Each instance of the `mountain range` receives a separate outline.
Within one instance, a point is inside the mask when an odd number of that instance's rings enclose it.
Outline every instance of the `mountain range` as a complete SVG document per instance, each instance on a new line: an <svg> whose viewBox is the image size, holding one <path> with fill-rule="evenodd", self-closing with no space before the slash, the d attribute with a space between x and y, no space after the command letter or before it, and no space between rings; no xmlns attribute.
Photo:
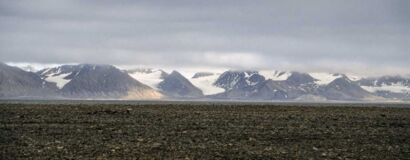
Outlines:
<svg viewBox="0 0 410 160"><path fill-rule="evenodd" d="M120 69L112 65L81 64L73 65L62 65L35 71L28 66L18 68L0 62L0 99L106 99L153 100L163 99L180 100L216 100L271 101L398 101L410 101L410 79L402 76L359 77L337 73L309 73L268 70L259 71L255 70L244 71L240 70L229 70L216 73L212 72L202 71L190 74L186 74L176 71L167 72L161 69L144 68Z"/></svg>

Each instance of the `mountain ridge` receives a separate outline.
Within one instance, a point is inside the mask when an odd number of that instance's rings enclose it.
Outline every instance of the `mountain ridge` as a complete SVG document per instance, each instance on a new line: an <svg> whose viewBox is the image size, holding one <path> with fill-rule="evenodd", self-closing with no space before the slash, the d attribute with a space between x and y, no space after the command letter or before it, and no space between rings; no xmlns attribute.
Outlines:
<svg viewBox="0 0 410 160"><path fill-rule="evenodd" d="M353 101L392 100L405 101L410 100L410 79L399 76L384 76L368 78L364 77L351 79L347 75L340 73L306 73L293 71L289 72L285 71L265 70L261 71L255 70L229 70L222 72L199 71L188 75L175 71L168 73L161 69L146 68L130 69L120 69L111 65L77 64L79 65L62 65L50 68L46 68L36 72L30 72L14 69L13 73L17 72L21 74L34 75L38 76L39 82L47 84L55 92L50 92L51 95L55 94L59 96L73 98L84 98L143 99L211 99L271 101L296 101L305 100L324 101L328 100ZM8 77L14 74L4 72L2 68L3 77ZM3 68L10 67L6 64L2 63ZM0 92L13 92L4 89ZM18 93L17 96L25 95L22 93Z"/></svg>

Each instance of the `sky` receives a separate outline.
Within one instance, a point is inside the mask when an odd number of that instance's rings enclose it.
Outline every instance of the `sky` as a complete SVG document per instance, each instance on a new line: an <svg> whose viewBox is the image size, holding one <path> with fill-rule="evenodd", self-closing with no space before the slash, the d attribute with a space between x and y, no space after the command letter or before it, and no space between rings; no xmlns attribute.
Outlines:
<svg viewBox="0 0 410 160"><path fill-rule="evenodd" d="M0 61L46 64L77 63L85 63L152 66L174 68L220 68L243 69L269 69L307 71L350 72L361 74L410 74L410 0L315 0L309 1L289 0L136 0L0 0Z"/></svg>

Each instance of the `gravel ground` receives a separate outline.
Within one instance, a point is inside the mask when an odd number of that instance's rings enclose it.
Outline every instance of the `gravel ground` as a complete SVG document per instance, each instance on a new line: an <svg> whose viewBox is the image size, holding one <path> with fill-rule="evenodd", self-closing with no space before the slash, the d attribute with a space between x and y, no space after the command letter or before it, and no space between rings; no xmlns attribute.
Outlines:
<svg viewBox="0 0 410 160"><path fill-rule="evenodd" d="M178 159L410 159L410 108L381 107L351 107L347 105L343 107L327 107L323 105L319 107L307 107L294 105L290 106L285 104L271 105L196 104L99 104L0 104L0 159Z"/></svg>

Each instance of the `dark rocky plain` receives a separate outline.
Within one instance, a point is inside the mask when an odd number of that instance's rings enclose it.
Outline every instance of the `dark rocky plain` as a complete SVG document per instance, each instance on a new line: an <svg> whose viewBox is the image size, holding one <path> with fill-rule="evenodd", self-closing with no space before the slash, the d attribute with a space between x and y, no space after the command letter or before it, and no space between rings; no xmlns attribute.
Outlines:
<svg viewBox="0 0 410 160"><path fill-rule="evenodd" d="M292 104L224 103L128 103L85 103L81 102L73 103L29 103L0 103L0 159L410 159L410 109L408 105L400 104L306 104L300 103Z"/></svg>

